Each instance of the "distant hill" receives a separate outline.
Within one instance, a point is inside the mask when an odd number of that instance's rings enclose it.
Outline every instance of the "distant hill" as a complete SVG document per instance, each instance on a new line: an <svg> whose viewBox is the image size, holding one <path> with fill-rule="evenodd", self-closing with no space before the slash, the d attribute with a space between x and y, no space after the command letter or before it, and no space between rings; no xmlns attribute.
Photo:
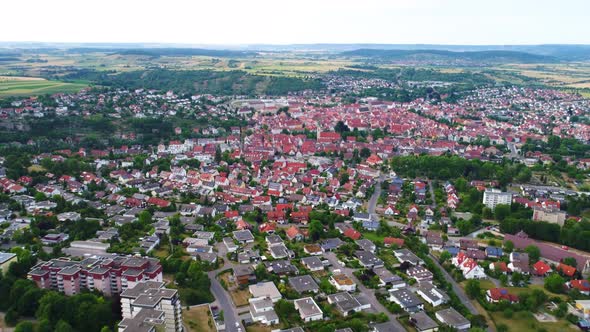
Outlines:
<svg viewBox="0 0 590 332"><path fill-rule="evenodd" d="M162 56L201 56L224 57L234 57L253 56L257 54L256 52L248 51L220 50L196 48L132 48L128 49L108 48L73 48L66 50L70 53L85 53L102 52L125 55L136 55L157 57Z"/></svg>
<svg viewBox="0 0 590 332"><path fill-rule="evenodd" d="M552 56L534 54L523 52L498 50L480 51L470 51L458 52L442 50L397 50L391 49L387 50L381 49L358 49L356 50L341 52L340 54L346 56L352 56L381 59L404 61L418 60L427 61L457 61L490 62L499 63L503 62L530 63L545 63L558 61L558 59Z"/></svg>

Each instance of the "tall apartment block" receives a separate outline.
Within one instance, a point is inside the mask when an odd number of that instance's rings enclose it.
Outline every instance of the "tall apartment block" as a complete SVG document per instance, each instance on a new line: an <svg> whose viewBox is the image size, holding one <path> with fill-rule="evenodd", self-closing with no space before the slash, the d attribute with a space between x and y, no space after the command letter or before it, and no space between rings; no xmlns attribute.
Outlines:
<svg viewBox="0 0 590 332"><path fill-rule="evenodd" d="M119 332L153 332L157 331L176 332L183 332L183 326L181 304L177 290L164 288L164 282L145 281L136 284L133 288L129 288L121 293L121 297L122 315L123 319L119 324Z"/></svg>
<svg viewBox="0 0 590 332"><path fill-rule="evenodd" d="M502 204L507 205L511 205L512 201L512 193L504 192L497 189L485 189L483 199L483 204L493 210L494 210L497 205Z"/></svg>
<svg viewBox="0 0 590 332"><path fill-rule="evenodd" d="M162 282L162 267L159 261L153 258L114 255L112 256L93 256L80 261L73 261L67 258L60 258L38 263L31 270L28 274L28 279L33 280L40 288L57 290L69 296L79 293L81 289L96 290L108 296L121 293L129 288L133 288L137 283L145 281Z"/></svg>

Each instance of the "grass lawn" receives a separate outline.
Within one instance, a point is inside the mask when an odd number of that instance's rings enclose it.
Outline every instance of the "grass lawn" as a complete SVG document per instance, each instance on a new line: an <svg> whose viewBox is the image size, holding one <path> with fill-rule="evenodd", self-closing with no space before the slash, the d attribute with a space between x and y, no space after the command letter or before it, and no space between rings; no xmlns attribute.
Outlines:
<svg viewBox="0 0 590 332"><path fill-rule="evenodd" d="M504 324L508 327L508 331L529 332L535 332L543 329L548 332L568 332L579 331L579 329L568 322L563 320L556 322L540 322L536 320L530 312L520 311L522 312L517 312L510 318L505 318L502 312L494 312L490 313L496 325Z"/></svg>
<svg viewBox="0 0 590 332"><path fill-rule="evenodd" d="M534 285L532 284L527 287L502 287L507 289L511 293L518 295L529 292L529 293L536 289L539 289L543 291L547 294L549 298L552 297L559 297L563 299L563 300L567 300L567 296L564 294L558 294L552 293L546 290L543 285ZM490 280L480 280L480 285L483 290L487 290L496 287ZM464 282L460 283L464 288L467 281L462 281Z"/></svg>
<svg viewBox="0 0 590 332"><path fill-rule="evenodd" d="M159 258L164 258L168 257L169 253L169 245L165 244L164 245L160 245L158 249L154 251L154 256L158 257Z"/></svg>
<svg viewBox="0 0 590 332"><path fill-rule="evenodd" d="M214 332L216 331L212 317L211 317L208 305L204 305L200 306L194 307L189 310L183 309L182 315L184 323L189 327L189 331L196 332Z"/></svg>
<svg viewBox="0 0 590 332"><path fill-rule="evenodd" d="M363 232L362 234L364 238L365 238L374 242L383 242L384 236L378 235L377 233L373 232Z"/></svg>
<svg viewBox="0 0 590 332"><path fill-rule="evenodd" d="M236 306L237 307L245 306L249 304L248 299L250 298L250 294L248 289L241 289L237 288L237 289L229 291L232 300Z"/></svg>
<svg viewBox="0 0 590 332"><path fill-rule="evenodd" d="M229 278L231 274L231 270L230 272L226 272L219 275L218 278L224 282L227 287L228 292L230 295L236 307L245 306L249 304L248 300L250 297L250 293L248 289L249 288L241 289L233 282L231 282Z"/></svg>
<svg viewBox="0 0 590 332"><path fill-rule="evenodd" d="M389 266L395 266L399 264L399 262L396 257L395 257L391 251L385 251L383 250L378 253L378 257L382 259L388 267Z"/></svg>

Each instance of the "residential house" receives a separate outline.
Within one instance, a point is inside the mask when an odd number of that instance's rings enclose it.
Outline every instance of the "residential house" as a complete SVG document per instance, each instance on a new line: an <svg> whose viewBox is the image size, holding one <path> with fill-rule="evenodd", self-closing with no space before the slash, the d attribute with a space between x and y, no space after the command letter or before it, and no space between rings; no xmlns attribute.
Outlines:
<svg viewBox="0 0 590 332"><path fill-rule="evenodd" d="M314 300L310 297L305 297L307 298L298 299L294 301L294 305L296 310L298 310L301 319L305 322L309 322L323 319L323 313L319 307Z"/></svg>
<svg viewBox="0 0 590 332"><path fill-rule="evenodd" d="M352 292L356 291L356 283L349 277L344 274L335 274L331 276L330 277L329 282L336 287L337 290L341 291L345 291Z"/></svg>
<svg viewBox="0 0 590 332"><path fill-rule="evenodd" d="M435 317L443 324L447 325L460 331L466 330L470 328L472 323L468 320L453 308L444 309L439 311L435 313Z"/></svg>
<svg viewBox="0 0 590 332"><path fill-rule="evenodd" d="M417 294L421 296L424 300L434 307L441 305L448 302L450 298L445 292L439 289L430 283L426 282L421 282L417 289Z"/></svg>
<svg viewBox="0 0 590 332"><path fill-rule="evenodd" d="M339 293L328 295L328 303L334 305L339 312L345 317L352 313L359 312L366 309L369 309L371 306L365 299L360 296L354 296L346 292Z"/></svg>
<svg viewBox="0 0 590 332"><path fill-rule="evenodd" d="M252 283L256 282L256 275L255 275L253 267L250 265L237 265L232 268L233 272L233 276L236 283L236 284L241 285L248 285Z"/></svg>
<svg viewBox="0 0 590 332"><path fill-rule="evenodd" d="M497 303L501 301L506 301L510 303L516 303L519 301L518 296L509 293L507 289L503 288L493 288L486 291L486 299L488 302Z"/></svg>
<svg viewBox="0 0 590 332"><path fill-rule="evenodd" d="M411 313L423 310L424 304L423 306L423 301L418 298L409 288L402 288L398 289L389 289L389 300L398 304L401 308L407 312Z"/></svg>
<svg viewBox="0 0 590 332"><path fill-rule="evenodd" d="M313 272L318 271L323 271L324 269L324 265L321 260L317 257L303 257L305 258L301 258L301 262L303 266L304 266L309 270Z"/></svg>
<svg viewBox="0 0 590 332"><path fill-rule="evenodd" d="M357 250L356 252L355 250L355 255L361 265L365 268L372 269L378 267L382 267L384 266L384 262L374 254L372 252L361 250Z"/></svg>
<svg viewBox="0 0 590 332"><path fill-rule="evenodd" d="M248 287L249 291L252 296L248 301L251 303L262 299L269 298L274 304L283 297L273 282L269 281L270 282L260 282L255 284Z"/></svg>
<svg viewBox="0 0 590 332"><path fill-rule="evenodd" d="M533 273L537 276L547 276L552 270L550 266L546 263L541 260L540 260L533 264Z"/></svg>
<svg viewBox="0 0 590 332"><path fill-rule="evenodd" d="M309 275L305 275L301 276L290 277L288 280L290 287L300 294L307 292L317 293L319 291L319 287L313 278Z"/></svg>
<svg viewBox="0 0 590 332"><path fill-rule="evenodd" d="M410 315L409 322L416 330L418 332L436 332L438 329L438 324L423 311L419 311Z"/></svg>

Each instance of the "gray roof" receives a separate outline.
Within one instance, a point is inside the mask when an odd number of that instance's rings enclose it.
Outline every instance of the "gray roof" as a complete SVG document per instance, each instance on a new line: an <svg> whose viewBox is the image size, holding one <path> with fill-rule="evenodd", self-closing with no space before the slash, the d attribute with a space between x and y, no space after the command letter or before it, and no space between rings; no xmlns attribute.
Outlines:
<svg viewBox="0 0 590 332"><path fill-rule="evenodd" d="M455 328L459 328L470 323L470 321L468 320L453 308L447 308L449 309L444 309L436 312L435 316L436 316L438 320L445 324L446 324Z"/></svg>
<svg viewBox="0 0 590 332"><path fill-rule="evenodd" d="M394 290L390 290L390 294L399 301L401 306L404 308L409 308L417 306L423 304L423 301L419 298L411 291L407 288L401 288Z"/></svg>
<svg viewBox="0 0 590 332"><path fill-rule="evenodd" d="M390 322L383 322L385 323L381 323L372 325L373 332L374 331L379 332L399 332L398 328Z"/></svg>
<svg viewBox="0 0 590 332"><path fill-rule="evenodd" d="M384 262L374 254L372 252L361 250L355 252L355 256L358 258L362 265L369 267L378 266L383 266Z"/></svg>
<svg viewBox="0 0 590 332"><path fill-rule="evenodd" d="M289 281L289 285L296 291L300 293L311 291L317 291L319 288L318 284L315 281L310 275L304 275L300 276L290 277L288 281Z"/></svg>
<svg viewBox="0 0 590 332"><path fill-rule="evenodd" d="M307 266L311 269L322 267L323 269L323 264L320 258L313 256L311 257L305 257L301 259L301 263Z"/></svg>
<svg viewBox="0 0 590 332"><path fill-rule="evenodd" d="M299 311L301 315L306 317L318 315L323 313L319 307L311 297L305 297L307 298L303 298L295 300L295 305L299 307Z"/></svg>
<svg viewBox="0 0 590 332"><path fill-rule="evenodd" d="M410 250L406 249L399 249L393 251L396 257L402 263L406 261L414 265L422 264L422 260L412 252Z"/></svg>
<svg viewBox="0 0 590 332"><path fill-rule="evenodd" d="M424 312L422 311L410 315L410 321L417 330L418 331L423 331L433 329L439 326L438 325L438 324Z"/></svg>
<svg viewBox="0 0 590 332"><path fill-rule="evenodd" d="M234 231L233 234L236 239L237 240L241 242L249 241L253 241L254 240L254 236L252 234L249 230L243 230L239 231Z"/></svg>
<svg viewBox="0 0 590 332"><path fill-rule="evenodd" d="M2 264L8 261L16 256L16 254L12 253L0 253L0 264Z"/></svg>
<svg viewBox="0 0 590 332"><path fill-rule="evenodd" d="M441 300L444 302L448 302L450 299L448 295L443 291L439 289L430 283L428 282L422 282L424 283L420 283L417 290L425 294L426 296L435 301Z"/></svg>
<svg viewBox="0 0 590 332"><path fill-rule="evenodd" d="M361 304L356 298L347 292L342 292L334 294L328 295L328 299L330 303L334 304L339 311L343 313L347 313L351 311L356 311L360 310Z"/></svg>

